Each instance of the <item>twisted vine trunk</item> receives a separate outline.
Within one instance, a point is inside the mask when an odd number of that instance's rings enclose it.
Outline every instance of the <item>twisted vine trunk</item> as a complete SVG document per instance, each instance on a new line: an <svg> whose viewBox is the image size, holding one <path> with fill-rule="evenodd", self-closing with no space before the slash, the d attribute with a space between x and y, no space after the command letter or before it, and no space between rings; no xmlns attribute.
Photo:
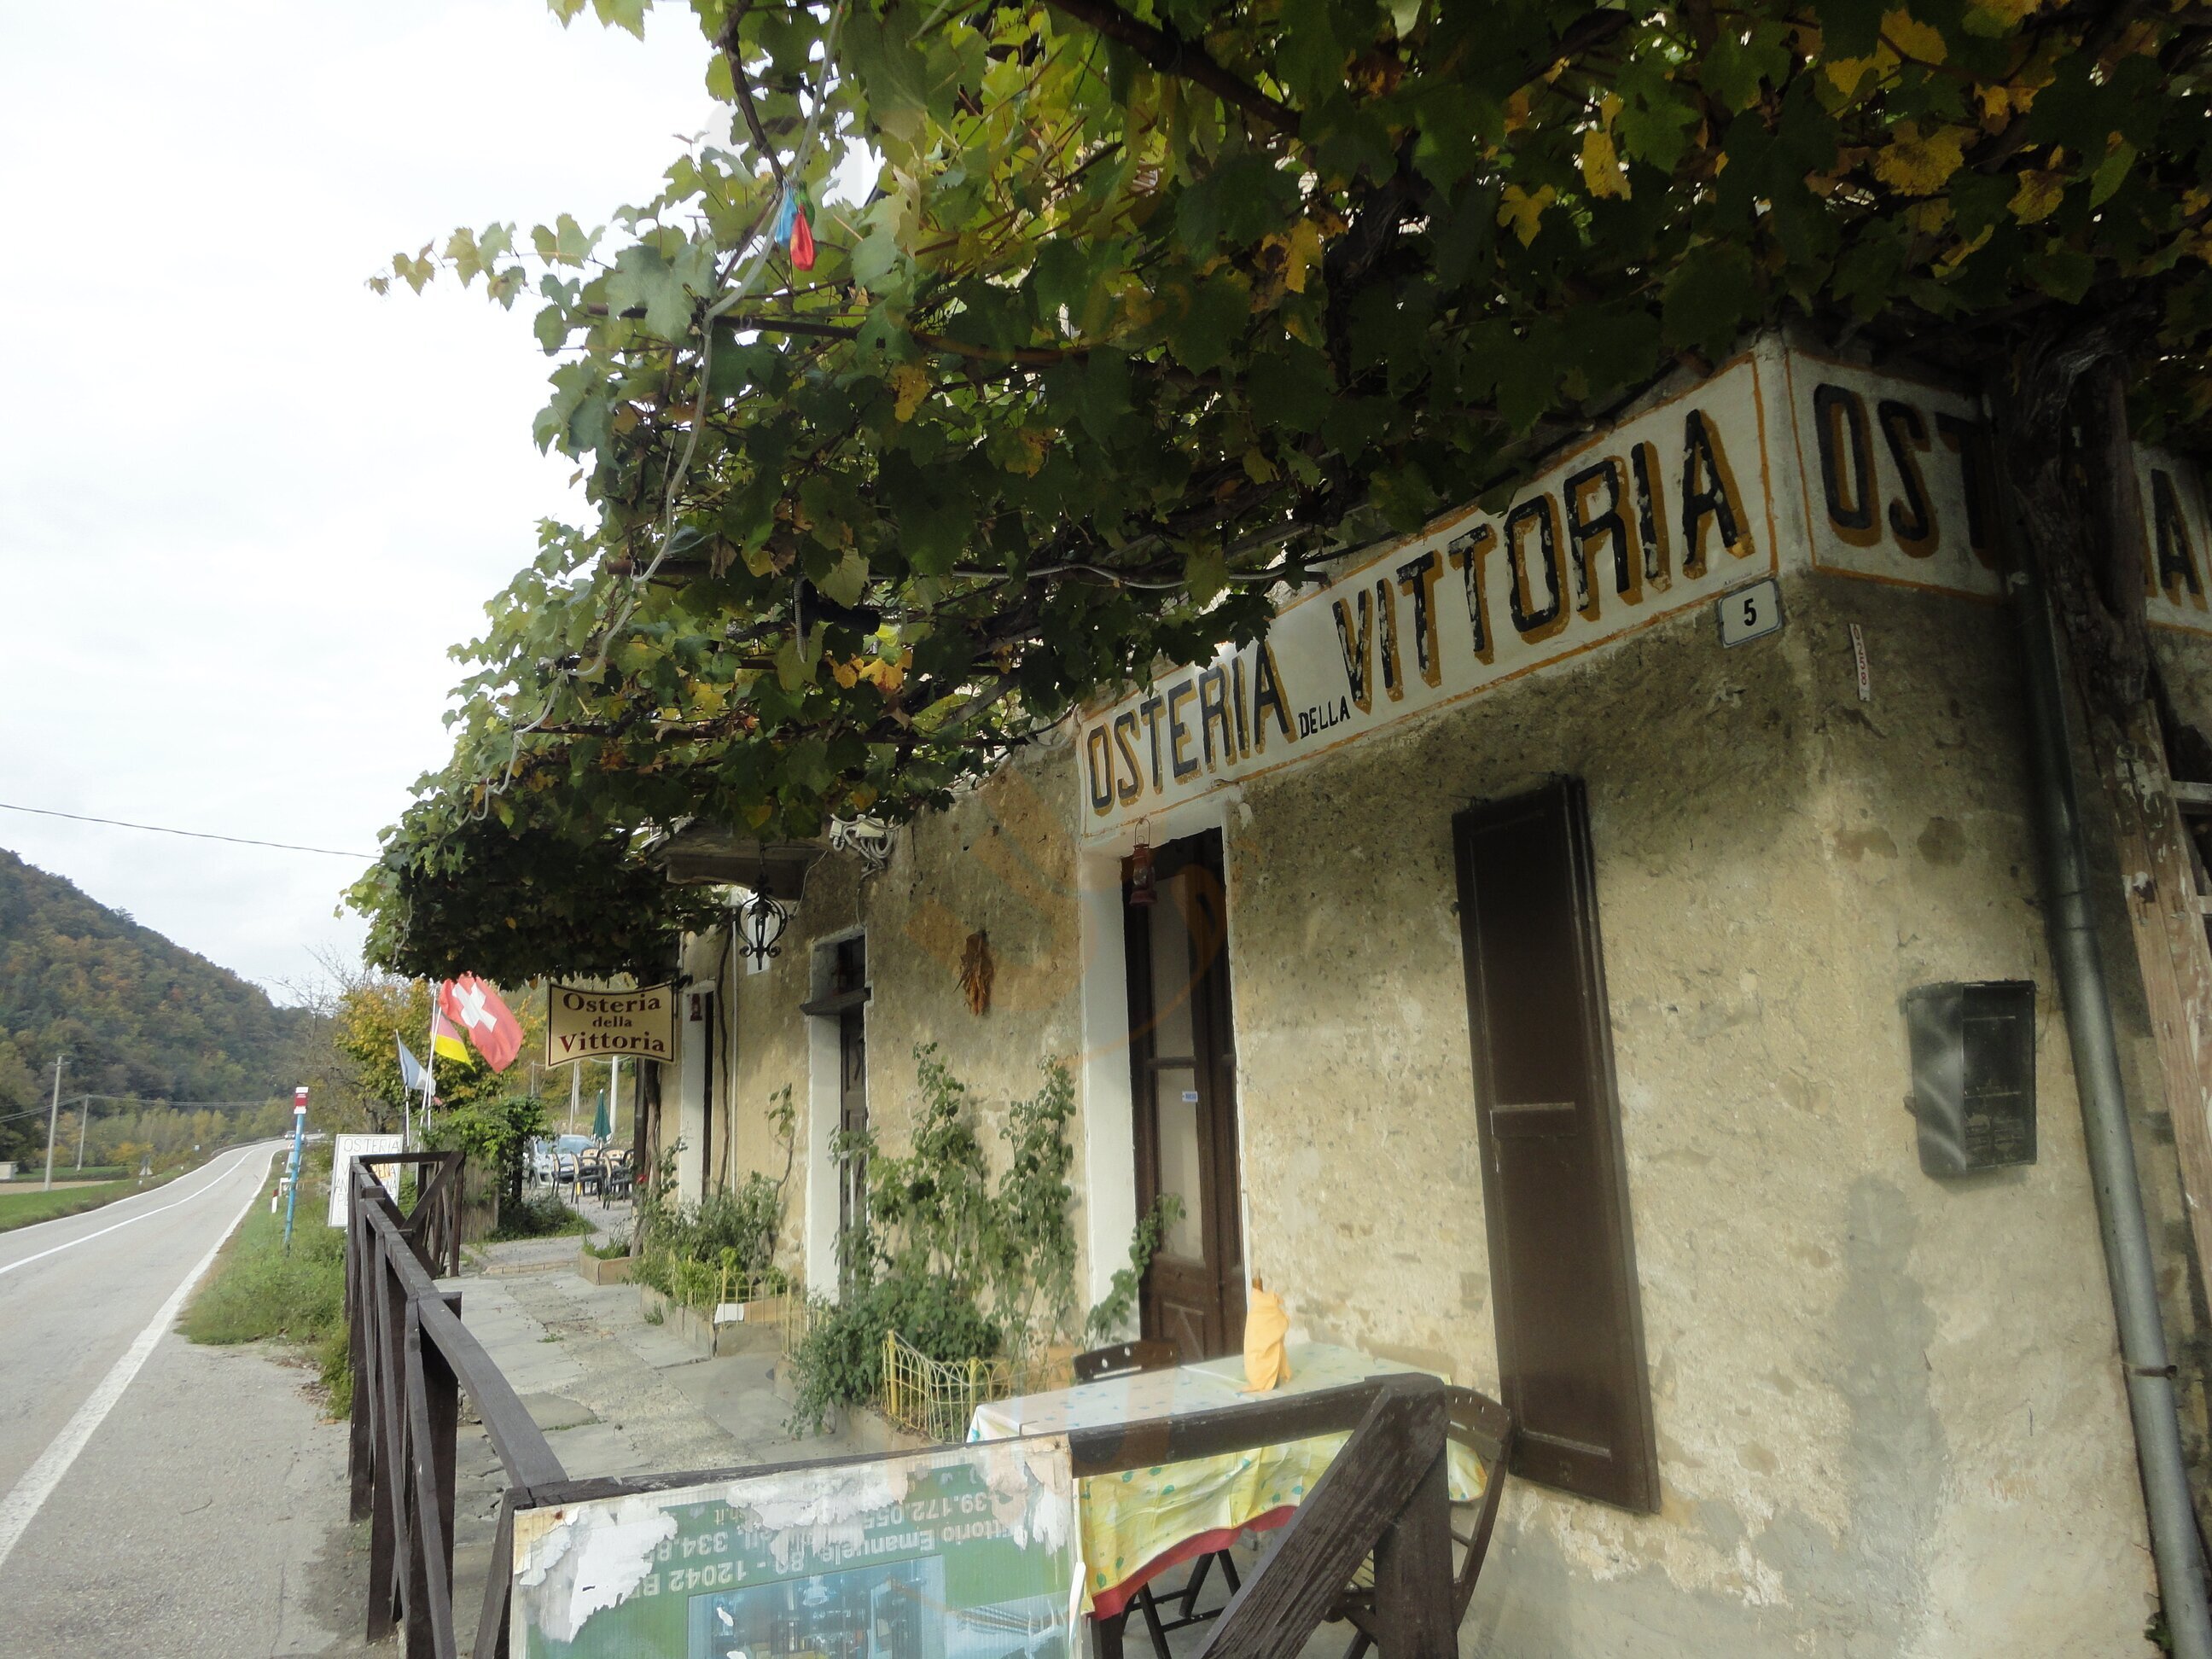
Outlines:
<svg viewBox="0 0 2212 1659"><path fill-rule="evenodd" d="M2011 527L2027 538L2071 647L2077 678L2098 720L2124 724L2145 697L2149 669L2144 574L2145 538L2126 412L2126 319L2115 317L2063 335L2040 337L2019 349L1996 412L1997 449L2016 507Z"/></svg>
<svg viewBox="0 0 2212 1659"><path fill-rule="evenodd" d="M2161 1098L2136 1103L2131 1119L2162 1106L2170 1119L2193 1267L2178 1294L2160 1297L2179 1364L2172 1369L2191 1498L2201 1531L2212 1518L2212 1468L2208 1468L2205 1279L2212 1257L2212 948L2199 896L2196 857L2177 803L2157 702L2145 609L2149 549L2126 412L2126 320L2122 315L2022 349L1996 412L1998 450L2014 507L2006 530L2023 538L2063 634L2085 750L2112 835L2120 890L2156 1049Z"/></svg>

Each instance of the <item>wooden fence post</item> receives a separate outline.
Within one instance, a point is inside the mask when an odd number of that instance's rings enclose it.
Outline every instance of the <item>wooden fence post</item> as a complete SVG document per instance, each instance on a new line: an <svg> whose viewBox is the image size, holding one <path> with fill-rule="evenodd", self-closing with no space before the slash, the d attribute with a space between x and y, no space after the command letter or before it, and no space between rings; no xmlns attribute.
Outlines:
<svg viewBox="0 0 2212 1659"><path fill-rule="evenodd" d="M1383 1659L1448 1659L1457 1652L1447 1451L1442 1449L1398 1515L1383 1528L1374 1552L1375 1605L1378 1650Z"/></svg>
<svg viewBox="0 0 2212 1659"><path fill-rule="evenodd" d="M453 1563L458 1391L453 1371L434 1344L422 1340L419 1311L410 1304L405 1315L405 1359L403 1386L411 1394L419 1380L421 1398L407 1400L409 1452L401 1477L414 1510L405 1572L406 1598L405 1651L409 1659L438 1659L440 1624L449 1622ZM428 1465L429 1509L424 1508L425 1485L420 1472ZM442 1298L458 1313L460 1295L450 1292Z"/></svg>
<svg viewBox="0 0 2212 1659"><path fill-rule="evenodd" d="M349 1429L349 1519L357 1522L369 1516L373 1499L372 1435L373 1389L369 1382L370 1354L368 1291L370 1282L367 1269L373 1249L373 1236L360 1212L361 1194L357 1182L349 1197L345 1267L346 1304L349 1328L349 1362L352 1383Z"/></svg>
<svg viewBox="0 0 2212 1659"><path fill-rule="evenodd" d="M389 1250L380 1247L370 1295L375 1304L376 1332L372 1365L376 1388L374 1486L370 1554L368 1640L379 1641L393 1630L404 1589L404 1567L398 1559L405 1539L409 1484L405 1477L409 1465L399 1349L407 1315L405 1290L386 1258Z"/></svg>

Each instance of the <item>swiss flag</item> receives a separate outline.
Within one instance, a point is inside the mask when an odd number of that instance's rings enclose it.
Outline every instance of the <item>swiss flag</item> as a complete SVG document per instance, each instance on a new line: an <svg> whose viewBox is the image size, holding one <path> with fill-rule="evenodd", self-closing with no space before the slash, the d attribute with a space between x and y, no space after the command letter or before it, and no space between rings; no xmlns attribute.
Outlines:
<svg viewBox="0 0 2212 1659"><path fill-rule="evenodd" d="M495 1071L504 1071L515 1060L523 1039L520 1023L491 986L466 973L457 979L442 982L439 994L439 1008L468 1038Z"/></svg>

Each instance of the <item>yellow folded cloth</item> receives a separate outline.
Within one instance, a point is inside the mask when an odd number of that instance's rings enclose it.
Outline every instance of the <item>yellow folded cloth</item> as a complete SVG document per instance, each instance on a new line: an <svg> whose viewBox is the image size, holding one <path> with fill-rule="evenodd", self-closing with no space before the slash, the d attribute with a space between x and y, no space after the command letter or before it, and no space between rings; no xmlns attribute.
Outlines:
<svg viewBox="0 0 2212 1659"><path fill-rule="evenodd" d="M1285 1344L1290 1322L1280 1295L1265 1291L1255 1279L1249 1293L1244 1338L1244 1365L1248 1394L1270 1391L1291 1379Z"/></svg>

